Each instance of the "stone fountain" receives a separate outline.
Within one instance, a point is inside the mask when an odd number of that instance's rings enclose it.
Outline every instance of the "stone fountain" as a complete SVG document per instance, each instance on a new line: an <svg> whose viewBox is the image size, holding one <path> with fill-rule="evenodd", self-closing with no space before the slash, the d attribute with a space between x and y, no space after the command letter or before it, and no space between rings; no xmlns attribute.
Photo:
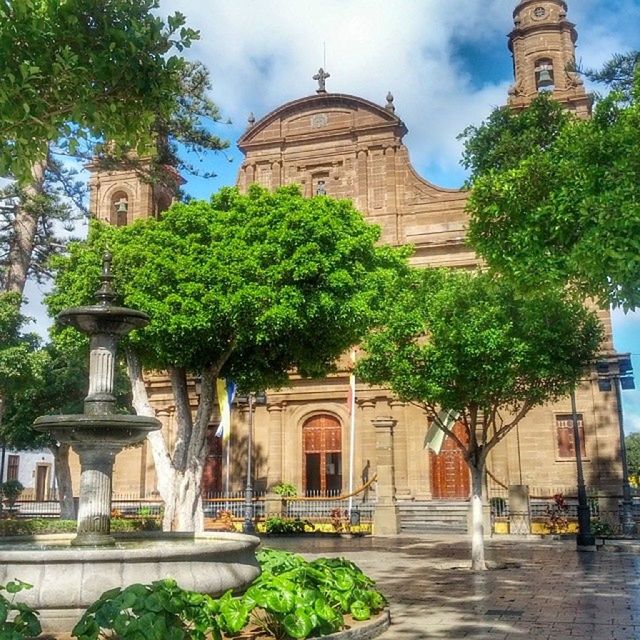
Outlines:
<svg viewBox="0 0 640 640"><path fill-rule="evenodd" d="M105 591L114 587L172 577L184 588L214 595L248 585L259 573L255 552L259 538L237 534L215 534L163 533L112 537L110 530L112 473L115 456L125 447L142 442L148 433L160 428L160 422L154 418L116 413L114 391L117 338L148 324L149 317L143 312L113 305L116 297L112 287L111 256L105 252L102 265L101 287L96 293L97 304L63 310L56 319L62 324L72 326L90 337L89 391L84 403L84 414L42 416L35 421L34 429L52 434L57 441L70 444L79 457L81 468L77 532L75 536L39 536L29 540L10 540L0 543L0 583L17 578L34 585L34 589L24 592L23 600L40 611L44 632L69 632L84 610Z"/></svg>

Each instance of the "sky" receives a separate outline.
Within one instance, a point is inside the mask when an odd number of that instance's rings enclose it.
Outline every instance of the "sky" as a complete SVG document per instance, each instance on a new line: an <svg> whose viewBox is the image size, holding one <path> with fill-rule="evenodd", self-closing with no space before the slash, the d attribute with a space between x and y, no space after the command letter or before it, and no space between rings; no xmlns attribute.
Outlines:
<svg viewBox="0 0 640 640"><path fill-rule="evenodd" d="M191 27L200 30L201 39L185 52L187 57L203 62L210 71L213 85L211 96L220 107L224 122L215 126L216 133L230 141L229 151L193 159L198 167L218 174L215 179L189 179L185 188L192 196L205 198L225 185L234 184L241 161L235 142L245 129L249 112L259 119L284 103L314 93L317 86L312 77L321 65L331 74L327 81L327 91L356 95L383 105L388 91L393 93L397 115L403 119L409 131L404 140L415 168L425 179L445 187L460 187L466 175L459 163L462 145L455 138L468 124L479 124L495 107L504 104L512 77L512 63L506 39L513 26L512 13L517 0L198 0L160 0L161 15L182 11ZM568 18L577 25L579 35L577 62L587 68L597 68L614 53L640 48L640 0L568 0ZM627 316L614 310L616 348L621 351L640 354L640 313ZM626 429L640 431L640 391L624 391ZM638 387L640 387L640 355L633 357ZM31 288L32 299L38 299L38 292Z"/></svg>

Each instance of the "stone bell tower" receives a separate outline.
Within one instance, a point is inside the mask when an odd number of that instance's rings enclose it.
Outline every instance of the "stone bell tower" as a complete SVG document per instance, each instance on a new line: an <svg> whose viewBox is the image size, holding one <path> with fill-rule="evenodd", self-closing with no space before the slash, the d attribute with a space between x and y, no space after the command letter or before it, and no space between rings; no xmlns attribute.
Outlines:
<svg viewBox="0 0 640 640"><path fill-rule="evenodd" d="M178 188L184 181L173 167L166 166L161 169L163 176L151 178L149 162L140 161L134 165L111 168L106 168L97 162L90 163L87 167L91 174L89 182L90 196L90 212L92 217L115 226L123 226L131 223L140 218L156 217L171 206Z"/></svg>
<svg viewBox="0 0 640 640"><path fill-rule="evenodd" d="M584 87L582 79L578 73L574 72L576 42L578 37L575 25L567 20L567 3L563 0L520 0L513 13L515 29L509 34L509 47L513 57L515 82L509 91L509 106L515 109L521 109L528 105L539 92L546 91L552 93L554 99L563 104L569 110L584 118L589 117L591 110L591 100Z"/></svg>

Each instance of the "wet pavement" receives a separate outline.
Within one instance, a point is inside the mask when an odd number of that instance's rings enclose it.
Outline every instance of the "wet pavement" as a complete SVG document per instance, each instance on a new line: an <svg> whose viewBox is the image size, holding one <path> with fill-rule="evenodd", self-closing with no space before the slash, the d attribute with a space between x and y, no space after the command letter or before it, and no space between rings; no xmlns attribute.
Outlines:
<svg viewBox="0 0 640 640"><path fill-rule="evenodd" d="M424 638L515 640L640 640L640 554L631 552L577 552L573 540L556 541L540 540L491 540L487 542L487 558L494 569L476 574L469 570L470 545L464 536L419 536L404 535L391 538L263 538L263 546L294 551L308 557L343 555L353 561L366 573L375 579L390 603L392 627L380 637L384 640L420 640Z"/></svg>

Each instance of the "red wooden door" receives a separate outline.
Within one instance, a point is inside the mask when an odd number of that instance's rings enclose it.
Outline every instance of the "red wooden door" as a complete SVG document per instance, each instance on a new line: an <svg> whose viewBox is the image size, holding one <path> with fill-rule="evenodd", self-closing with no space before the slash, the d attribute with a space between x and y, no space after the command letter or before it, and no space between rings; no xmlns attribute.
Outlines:
<svg viewBox="0 0 640 640"><path fill-rule="evenodd" d="M222 491L222 438L215 436L216 427L208 427L206 443L207 451L204 463L202 481L202 493L204 494Z"/></svg>
<svg viewBox="0 0 640 640"><path fill-rule="evenodd" d="M338 419L331 415L322 414L313 417L306 421L303 427L303 447L305 490L306 494L315 493L338 492L342 489L342 467L341 452L342 428Z"/></svg>
<svg viewBox="0 0 640 640"><path fill-rule="evenodd" d="M447 437L438 456L430 450L431 488L433 499L465 500L469 498L470 492L470 475L468 467L464 459L462 452L453 439ZM465 426L461 423L457 423L453 430L455 434L465 445L468 441L468 437Z"/></svg>

